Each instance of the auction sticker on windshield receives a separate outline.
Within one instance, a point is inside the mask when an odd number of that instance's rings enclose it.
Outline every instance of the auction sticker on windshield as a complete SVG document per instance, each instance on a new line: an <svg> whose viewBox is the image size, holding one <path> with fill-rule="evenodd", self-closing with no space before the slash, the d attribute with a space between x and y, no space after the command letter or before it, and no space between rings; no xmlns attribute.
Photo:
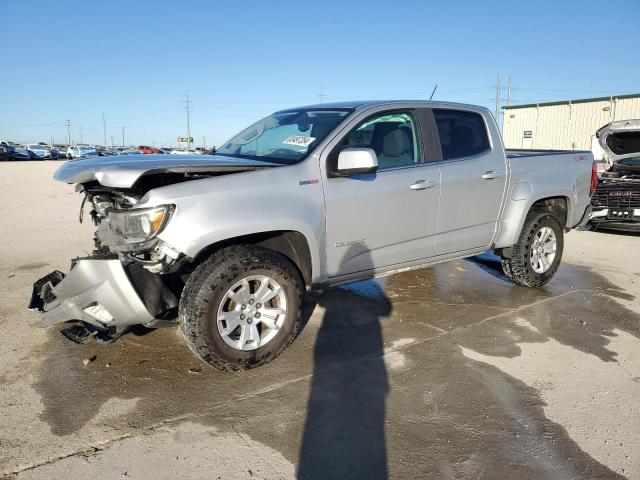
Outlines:
<svg viewBox="0 0 640 480"><path fill-rule="evenodd" d="M282 144L301 146L306 147L315 140L315 137L308 137L296 135L292 135L283 140Z"/></svg>

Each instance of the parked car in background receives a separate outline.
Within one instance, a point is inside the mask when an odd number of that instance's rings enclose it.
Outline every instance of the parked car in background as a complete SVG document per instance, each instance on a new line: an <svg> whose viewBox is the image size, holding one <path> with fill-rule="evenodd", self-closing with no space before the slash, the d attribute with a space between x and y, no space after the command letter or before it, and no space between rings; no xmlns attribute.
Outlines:
<svg viewBox="0 0 640 480"><path fill-rule="evenodd" d="M127 149L123 150L120 150L119 154L122 155L142 155L142 154L139 150L135 149Z"/></svg>
<svg viewBox="0 0 640 480"><path fill-rule="evenodd" d="M0 154L0 161L19 161L30 160L33 158L33 154L31 154L25 149L21 147L17 146L9 146L8 144L1 147L3 151Z"/></svg>
<svg viewBox="0 0 640 480"><path fill-rule="evenodd" d="M101 146L96 146L94 147L98 153L99 156L108 156L119 155L120 152L114 147L108 146L103 146L99 145Z"/></svg>
<svg viewBox="0 0 640 480"><path fill-rule="evenodd" d="M85 157L99 156L98 152L94 147L75 145L77 146L71 146L67 148L66 156L68 159L87 158Z"/></svg>
<svg viewBox="0 0 640 480"><path fill-rule="evenodd" d="M192 155L196 154L196 153L195 149L188 150L186 149L175 149L171 151L171 154L178 155Z"/></svg>
<svg viewBox="0 0 640 480"><path fill-rule="evenodd" d="M561 261L565 232L588 221L597 174L591 151L505 151L497 123L488 109L469 105L419 101L360 101L302 107L276 112L233 137L212 156L196 155L174 158L165 155L146 158L86 160L60 166L53 178L74 185L84 194L97 227L94 254L74 259L68 276L57 270L35 283L30 307L43 313L43 326L69 322L64 335L82 344L94 339L108 344L136 324L150 328L179 324L192 351L208 364L229 371L251 368L271 361L294 340L304 321L301 314L304 292L480 254L491 249L500 257L504 274L513 284L540 288L553 278ZM250 205L239 213L238 204Z"/></svg>
<svg viewBox="0 0 640 480"><path fill-rule="evenodd" d="M68 146L60 144L56 144L51 146L51 158L54 160L64 160L67 158L66 155L68 148Z"/></svg>
<svg viewBox="0 0 640 480"><path fill-rule="evenodd" d="M43 159L51 157L50 149L46 145L38 144L23 144L23 148L32 154L32 159Z"/></svg>
<svg viewBox="0 0 640 480"><path fill-rule="evenodd" d="M138 148L139 151L144 154L155 154L159 153L159 150L153 147L141 145Z"/></svg>
<svg viewBox="0 0 640 480"><path fill-rule="evenodd" d="M599 177L599 181L592 199L593 209L590 220L591 227L598 228L632 231L640 231L640 156L638 152L640 148L640 120L625 120L610 123L599 129L596 135L601 146L607 155L608 167Z"/></svg>

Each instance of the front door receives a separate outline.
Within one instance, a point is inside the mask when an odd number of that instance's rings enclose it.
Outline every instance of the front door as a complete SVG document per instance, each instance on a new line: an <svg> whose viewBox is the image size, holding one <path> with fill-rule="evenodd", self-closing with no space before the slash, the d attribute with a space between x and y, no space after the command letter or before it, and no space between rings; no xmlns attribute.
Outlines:
<svg viewBox="0 0 640 480"><path fill-rule="evenodd" d="M340 149L348 147L364 147L373 149L377 156L379 167L377 173L353 176L348 178L327 178L325 184L327 248L327 264L329 276L334 277L375 270L389 270L417 260L435 255L435 236L440 187L439 165L425 161L422 145L422 137L415 112L408 110L381 112L366 119L344 136L329 156L336 158Z"/></svg>

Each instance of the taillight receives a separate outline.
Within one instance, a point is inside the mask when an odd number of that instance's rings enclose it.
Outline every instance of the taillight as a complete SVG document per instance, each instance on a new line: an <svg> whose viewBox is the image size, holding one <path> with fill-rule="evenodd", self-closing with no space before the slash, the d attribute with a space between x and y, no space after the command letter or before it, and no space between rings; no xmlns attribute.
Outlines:
<svg viewBox="0 0 640 480"><path fill-rule="evenodd" d="M596 162L593 162L592 169L591 181L589 194L590 198L594 193L596 189L598 180L597 170L597 166Z"/></svg>

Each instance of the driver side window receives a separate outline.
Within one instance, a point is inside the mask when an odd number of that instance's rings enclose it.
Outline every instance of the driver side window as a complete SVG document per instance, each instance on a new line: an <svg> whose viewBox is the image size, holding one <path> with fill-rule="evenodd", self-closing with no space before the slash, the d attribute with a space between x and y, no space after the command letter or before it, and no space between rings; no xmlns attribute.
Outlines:
<svg viewBox="0 0 640 480"><path fill-rule="evenodd" d="M357 147L373 149L377 156L379 170L410 166L422 163L422 159L416 122L414 116L411 112L388 112L368 119L344 138L342 148Z"/></svg>

